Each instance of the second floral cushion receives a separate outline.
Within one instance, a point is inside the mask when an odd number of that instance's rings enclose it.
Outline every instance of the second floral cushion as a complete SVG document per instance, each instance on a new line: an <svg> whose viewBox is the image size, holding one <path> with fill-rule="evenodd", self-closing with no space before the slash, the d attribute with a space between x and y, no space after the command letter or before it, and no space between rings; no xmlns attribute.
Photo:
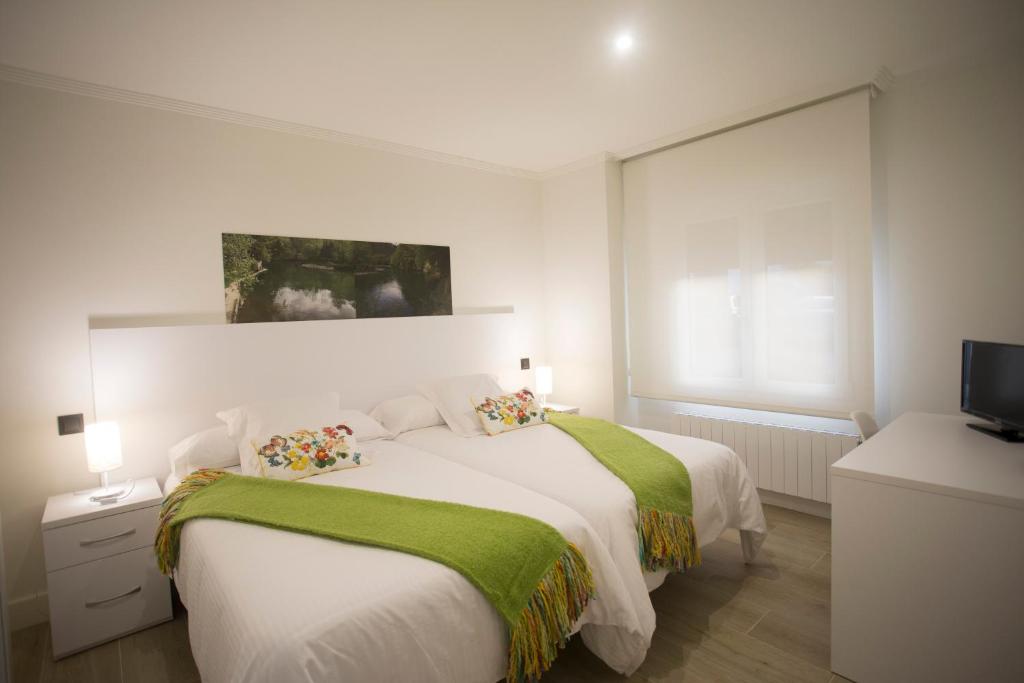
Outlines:
<svg viewBox="0 0 1024 683"><path fill-rule="evenodd" d="M473 401L476 413L486 433L493 436L507 431L545 423L547 419L543 407L536 401L532 392L525 388L515 393L477 399Z"/></svg>

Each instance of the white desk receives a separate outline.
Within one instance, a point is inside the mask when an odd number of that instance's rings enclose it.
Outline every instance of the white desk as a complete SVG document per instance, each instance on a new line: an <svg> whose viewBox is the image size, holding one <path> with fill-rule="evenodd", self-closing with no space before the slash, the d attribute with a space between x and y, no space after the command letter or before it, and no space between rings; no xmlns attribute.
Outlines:
<svg viewBox="0 0 1024 683"><path fill-rule="evenodd" d="M1009 444L967 428L965 417L906 413L832 466L832 670L859 683L894 681L1024 681L1024 444Z"/></svg>

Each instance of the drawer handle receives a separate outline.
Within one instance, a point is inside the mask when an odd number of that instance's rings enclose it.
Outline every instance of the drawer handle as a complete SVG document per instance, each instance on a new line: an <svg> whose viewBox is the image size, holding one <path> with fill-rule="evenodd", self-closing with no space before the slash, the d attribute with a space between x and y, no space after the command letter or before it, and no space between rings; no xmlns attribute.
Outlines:
<svg viewBox="0 0 1024 683"><path fill-rule="evenodd" d="M92 608L141 592L143 586L139 585L125 592L112 597L94 601L89 601L85 602L85 607Z"/></svg>
<svg viewBox="0 0 1024 683"><path fill-rule="evenodd" d="M89 546L124 537L129 536L135 533L136 529L133 528L128 530L109 536L103 538L80 541L80 546Z"/></svg>

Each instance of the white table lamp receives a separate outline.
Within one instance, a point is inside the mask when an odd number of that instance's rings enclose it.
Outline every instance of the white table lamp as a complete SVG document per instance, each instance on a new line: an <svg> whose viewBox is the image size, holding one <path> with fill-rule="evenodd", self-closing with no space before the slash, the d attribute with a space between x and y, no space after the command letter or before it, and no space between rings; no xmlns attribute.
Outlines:
<svg viewBox="0 0 1024 683"><path fill-rule="evenodd" d="M101 488L91 499L97 502L104 502L116 500L123 494L123 490L111 490L109 486L109 472L123 466L120 431L117 422L108 421L89 424L85 426L85 440L88 468L89 472L100 474Z"/></svg>
<svg viewBox="0 0 1024 683"><path fill-rule="evenodd" d="M537 366L535 373L535 384L536 391L540 396L542 405L547 404L547 396L553 392L553 374L551 366Z"/></svg>

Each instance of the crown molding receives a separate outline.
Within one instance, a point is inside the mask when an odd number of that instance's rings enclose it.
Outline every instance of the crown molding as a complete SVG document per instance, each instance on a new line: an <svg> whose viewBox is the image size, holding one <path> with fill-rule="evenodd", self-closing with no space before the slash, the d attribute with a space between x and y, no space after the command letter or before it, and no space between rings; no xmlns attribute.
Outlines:
<svg viewBox="0 0 1024 683"><path fill-rule="evenodd" d="M534 171L501 165L437 151L282 120L98 84L44 73L0 63L0 80L26 85L205 118L234 124L263 129L433 161L499 174L538 180L542 175Z"/></svg>
<svg viewBox="0 0 1024 683"><path fill-rule="evenodd" d="M892 87L896 76L883 65L866 81L829 86L778 101L615 152L601 152L564 165L541 171L522 169L378 139L185 101L57 76L0 63L0 80L195 116L236 124L381 151L489 172L534 180L543 180L557 177L609 161L621 161L640 156L790 109L798 108L846 92L867 87L874 97Z"/></svg>
<svg viewBox="0 0 1024 683"><path fill-rule="evenodd" d="M591 155L567 164L539 172L537 176L542 180L554 178L610 161L626 161L743 126L857 91L868 89L872 97L876 97L892 87L896 79L892 71L883 65L878 68L869 79L862 79L841 83L832 83L805 92L711 121L621 150Z"/></svg>
<svg viewBox="0 0 1024 683"><path fill-rule="evenodd" d="M876 72L870 83L873 89L874 96L885 92L895 84L896 77L890 69L883 65Z"/></svg>
<svg viewBox="0 0 1024 683"><path fill-rule="evenodd" d="M804 108L859 91L868 90L872 97L878 96L893 85L895 77L888 68L882 66L869 77L828 84L785 98L771 102L718 119L706 122L682 131L615 152L614 157L626 161L644 156L673 147L692 142Z"/></svg>
<svg viewBox="0 0 1024 683"><path fill-rule="evenodd" d="M611 161L615 161L620 160L618 156L610 152L603 152L585 157L561 166L555 167L538 173L539 178L543 180L557 177L565 175Z"/></svg>

